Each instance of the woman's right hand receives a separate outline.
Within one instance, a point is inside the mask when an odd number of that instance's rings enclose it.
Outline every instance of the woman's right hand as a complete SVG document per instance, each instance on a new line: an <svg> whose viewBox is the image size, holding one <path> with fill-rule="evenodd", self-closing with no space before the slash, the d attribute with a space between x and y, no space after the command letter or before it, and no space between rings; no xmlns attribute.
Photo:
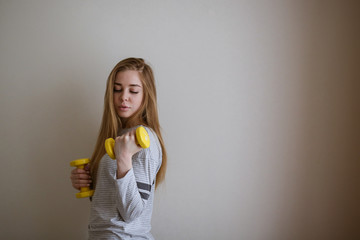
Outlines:
<svg viewBox="0 0 360 240"><path fill-rule="evenodd" d="M89 165L87 164L84 169L80 169L76 168L71 171L71 175L70 177L72 184L72 185L75 189L80 190L81 187L90 187L90 185L92 182L90 173L89 169Z"/></svg>

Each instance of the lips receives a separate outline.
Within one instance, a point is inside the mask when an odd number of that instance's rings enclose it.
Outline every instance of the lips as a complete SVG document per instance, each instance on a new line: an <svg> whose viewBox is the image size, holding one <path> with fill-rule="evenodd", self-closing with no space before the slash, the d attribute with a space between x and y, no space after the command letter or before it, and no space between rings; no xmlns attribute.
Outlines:
<svg viewBox="0 0 360 240"><path fill-rule="evenodd" d="M118 109L121 111L126 111L130 109L131 108L125 105L121 105L123 106L119 106Z"/></svg>

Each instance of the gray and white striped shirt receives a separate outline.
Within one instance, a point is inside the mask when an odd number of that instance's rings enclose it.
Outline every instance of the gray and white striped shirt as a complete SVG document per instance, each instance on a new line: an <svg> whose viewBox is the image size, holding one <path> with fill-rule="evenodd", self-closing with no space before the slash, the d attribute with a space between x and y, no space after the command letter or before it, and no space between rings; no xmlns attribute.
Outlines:
<svg viewBox="0 0 360 240"><path fill-rule="evenodd" d="M150 232L151 228L151 220L153 205L156 176L162 162L162 150L158 139L155 133L151 129L146 128L150 138L150 147L146 149L142 149L132 157L133 168L121 179L116 179L117 165L115 160L111 159L106 153L102 158L99 165L97 176L96 190L92 198L90 215L89 232L89 239L154 239Z"/></svg>

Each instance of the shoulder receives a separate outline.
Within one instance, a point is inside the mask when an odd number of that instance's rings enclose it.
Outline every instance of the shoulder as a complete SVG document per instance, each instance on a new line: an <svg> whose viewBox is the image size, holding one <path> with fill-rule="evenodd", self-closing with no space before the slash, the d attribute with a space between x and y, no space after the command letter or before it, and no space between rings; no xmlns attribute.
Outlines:
<svg viewBox="0 0 360 240"><path fill-rule="evenodd" d="M142 150L141 152L147 156L148 157L155 159L160 158L160 159L162 158L162 154L161 147L159 140L155 131L151 128L146 126L141 126L144 127L147 132L149 136L150 142L150 147Z"/></svg>
<svg viewBox="0 0 360 240"><path fill-rule="evenodd" d="M149 136L150 139L150 146L152 142L151 141L152 140L156 142L156 143L159 142L157 135L153 129L149 127L143 126L141 126L145 128Z"/></svg>

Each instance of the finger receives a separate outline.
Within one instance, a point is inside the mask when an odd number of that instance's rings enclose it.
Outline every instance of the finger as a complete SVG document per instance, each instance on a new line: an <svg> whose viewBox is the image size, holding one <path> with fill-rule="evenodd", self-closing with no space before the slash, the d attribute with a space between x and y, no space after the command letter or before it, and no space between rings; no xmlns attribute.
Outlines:
<svg viewBox="0 0 360 240"><path fill-rule="evenodd" d="M91 179L91 176L88 174L72 174L70 178L73 180L87 180Z"/></svg>
<svg viewBox="0 0 360 240"><path fill-rule="evenodd" d="M78 186L76 187L81 186L90 185L92 182L92 180L88 179L72 179L71 182L73 186Z"/></svg>
<svg viewBox="0 0 360 240"><path fill-rule="evenodd" d="M91 179L91 176L88 174L79 174L77 175L78 179L81 179L86 180Z"/></svg>
<svg viewBox="0 0 360 240"><path fill-rule="evenodd" d="M83 187L90 187L91 185L91 183L89 182L72 182L72 186L75 188L79 189Z"/></svg>
<svg viewBox="0 0 360 240"><path fill-rule="evenodd" d="M122 137L124 138L121 138L125 141L128 141L129 139L130 133L129 132L125 133Z"/></svg>
<svg viewBox="0 0 360 240"><path fill-rule="evenodd" d="M71 173L74 174L86 173L87 171L87 170L76 168L72 170Z"/></svg>
<svg viewBox="0 0 360 240"><path fill-rule="evenodd" d="M75 189L79 190L84 187L90 187L90 184L72 184L72 185Z"/></svg>
<svg viewBox="0 0 360 240"><path fill-rule="evenodd" d="M136 135L136 131L134 130L132 130L130 134L130 136L131 140L135 140Z"/></svg>
<svg viewBox="0 0 360 240"><path fill-rule="evenodd" d="M91 175L89 171L72 171L71 174L71 178L91 178Z"/></svg>
<svg viewBox="0 0 360 240"><path fill-rule="evenodd" d="M71 179L91 179L91 175L86 173L80 174L82 173L72 173L70 176Z"/></svg>
<svg viewBox="0 0 360 240"><path fill-rule="evenodd" d="M90 185L92 181L90 180L85 180L77 179L79 180L75 180L73 183L73 184L80 185Z"/></svg>

